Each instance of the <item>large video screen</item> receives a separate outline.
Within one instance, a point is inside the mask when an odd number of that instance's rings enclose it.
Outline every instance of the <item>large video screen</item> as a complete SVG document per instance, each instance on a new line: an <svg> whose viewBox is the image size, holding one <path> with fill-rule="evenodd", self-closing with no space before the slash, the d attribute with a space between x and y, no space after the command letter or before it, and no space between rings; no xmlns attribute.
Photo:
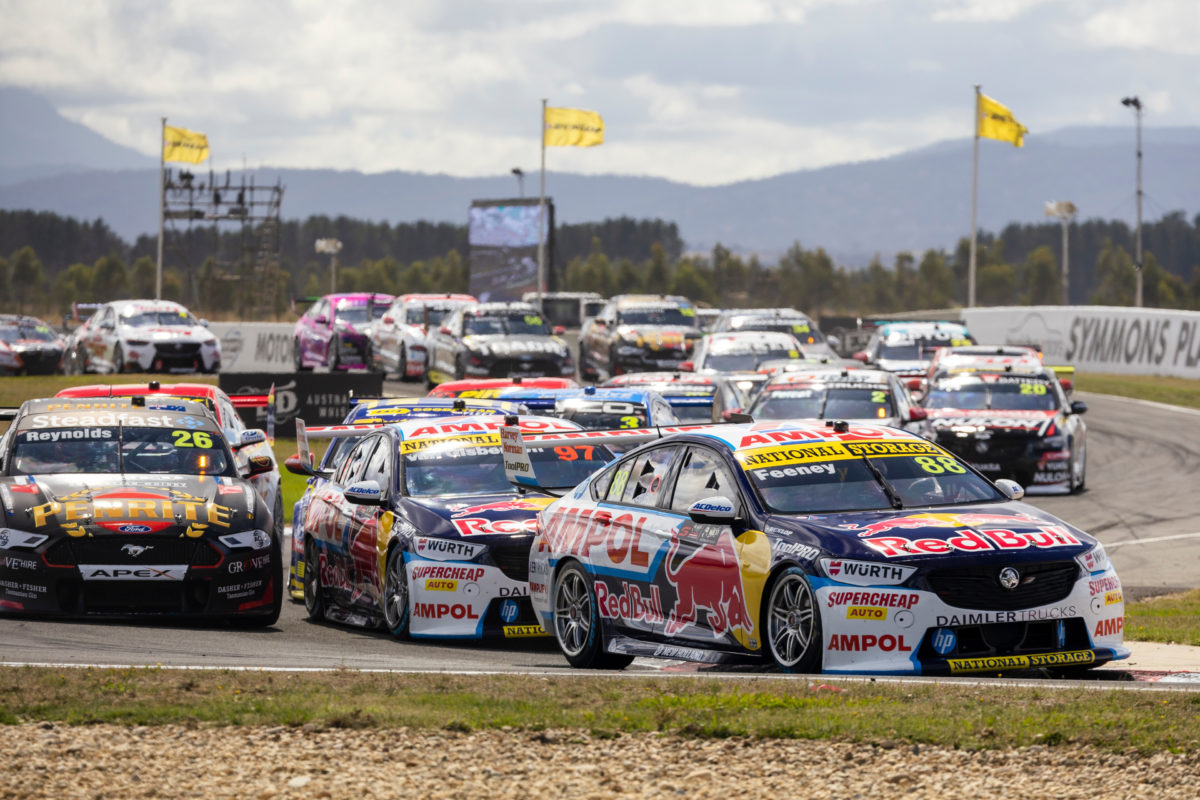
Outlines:
<svg viewBox="0 0 1200 800"><path fill-rule="evenodd" d="M469 212L468 236L469 250L469 292L482 301L519 300L524 293L537 291L538 267L538 241L539 204L537 198L510 200L479 200L472 203ZM546 199L546 258L547 272L551 272L552 256L551 243L553 227L553 203Z"/></svg>

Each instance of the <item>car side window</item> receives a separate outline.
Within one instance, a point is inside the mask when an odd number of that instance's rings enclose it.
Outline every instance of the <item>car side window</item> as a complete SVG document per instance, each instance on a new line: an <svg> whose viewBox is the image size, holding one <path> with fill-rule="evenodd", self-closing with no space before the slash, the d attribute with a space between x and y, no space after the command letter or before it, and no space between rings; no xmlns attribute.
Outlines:
<svg viewBox="0 0 1200 800"><path fill-rule="evenodd" d="M740 513L740 495L732 473L717 453L704 447L690 447L684 456L676 481L670 507L672 511L686 514L689 507L697 501L720 494L732 501L736 511Z"/></svg>
<svg viewBox="0 0 1200 800"><path fill-rule="evenodd" d="M392 455L394 448L390 439L385 437L378 437L379 443L368 460L360 480L375 480L386 495L390 493L391 483Z"/></svg>
<svg viewBox="0 0 1200 800"><path fill-rule="evenodd" d="M626 478L619 502L642 506L655 506L664 488L674 457L680 448L667 446L655 448L639 455L634 458L631 469ZM614 486L610 487L610 498L617 482L614 477Z"/></svg>
<svg viewBox="0 0 1200 800"><path fill-rule="evenodd" d="M364 466L379 437L371 437L357 444L347 457L337 475L335 481L339 486L346 486L358 480L363 471Z"/></svg>

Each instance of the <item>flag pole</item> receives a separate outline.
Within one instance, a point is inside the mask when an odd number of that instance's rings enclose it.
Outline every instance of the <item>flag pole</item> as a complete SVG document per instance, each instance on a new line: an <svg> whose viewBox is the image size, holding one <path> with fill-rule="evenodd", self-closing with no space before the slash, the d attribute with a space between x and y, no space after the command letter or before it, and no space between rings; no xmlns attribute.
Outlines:
<svg viewBox="0 0 1200 800"><path fill-rule="evenodd" d="M155 300L162 299L163 258L164 219L165 213L165 133L167 117L162 117L161 121L160 144L160 171L158 185L160 201L158 228Z"/></svg>
<svg viewBox="0 0 1200 800"><path fill-rule="evenodd" d="M540 133L541 141L540 172L539 216L538 267L537 283L538 303L539 310L541 310L545 288L545 192L546 150L545 139L547 99L543 97L542 102Z"/></svg>
<svg viewBox="0 0 1200 800"><path fill-rule="evenodd" d="M975 96L973 130L973 159L972 182L971 223L968 273L968 308L974 308L976 303L977 221L977 195L979 139L980 97L981 84L974 85Z"/></svg>

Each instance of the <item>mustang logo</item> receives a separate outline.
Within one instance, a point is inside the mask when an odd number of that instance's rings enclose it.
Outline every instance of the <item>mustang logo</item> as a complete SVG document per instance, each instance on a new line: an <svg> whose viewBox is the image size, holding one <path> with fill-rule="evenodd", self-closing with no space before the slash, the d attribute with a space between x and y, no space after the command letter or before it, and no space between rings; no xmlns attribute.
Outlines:
<svg viewBox="0 0 1200 800"><path fill-rule="evenodd" d="M153 549L153 545L142 545L126 544L121 547L122 551L126 553L131 557L136 558L148 550Z"/></svg>

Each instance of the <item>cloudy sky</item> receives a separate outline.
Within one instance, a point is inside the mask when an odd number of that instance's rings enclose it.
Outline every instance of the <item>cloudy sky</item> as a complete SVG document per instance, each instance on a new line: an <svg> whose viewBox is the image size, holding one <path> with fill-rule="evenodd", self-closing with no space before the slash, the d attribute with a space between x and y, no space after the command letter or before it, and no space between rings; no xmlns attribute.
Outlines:
<svg viewBox="0 0 1200 800"><path fill-rule="evenodd" d="M416 171L467 176L506 174L515 165L532 174L538 168L540 104L594 109L606 120L606 144L596 148L549 149L548 168L558 171L658 176L696 184L719 184L837 163L882 157L933 142L970 136L973 83L1008 106L1033 135L1068 126L1134 124L1120 98L1134 93L1143 100L1146 126L1200 125L1200 13L1195 0L613 0L609 2L545 0L0 0L0 83L38 91L67 116L122 144L156 156L160 119L209 134L216 169L249 165Z"/></svg>

